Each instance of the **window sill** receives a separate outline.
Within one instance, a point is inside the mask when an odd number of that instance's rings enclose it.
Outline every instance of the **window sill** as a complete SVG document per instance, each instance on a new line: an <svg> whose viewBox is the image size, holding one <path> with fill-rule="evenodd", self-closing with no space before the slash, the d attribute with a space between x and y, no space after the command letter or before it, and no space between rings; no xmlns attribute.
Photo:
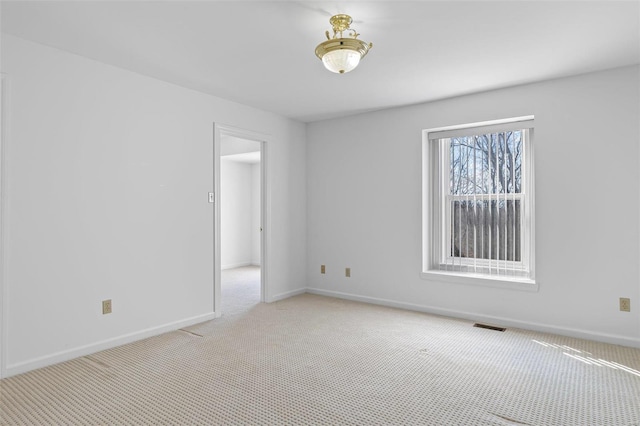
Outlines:
<svg viewBox="0 0 640 426"><path fill-rule="evenodd" d="M470 285L509 289L522 291L537 292L539 288L535 280L513 277L501 277L476 274L439 271L432 270L420 273L421 278L430 281L434 281Z"/></svg>

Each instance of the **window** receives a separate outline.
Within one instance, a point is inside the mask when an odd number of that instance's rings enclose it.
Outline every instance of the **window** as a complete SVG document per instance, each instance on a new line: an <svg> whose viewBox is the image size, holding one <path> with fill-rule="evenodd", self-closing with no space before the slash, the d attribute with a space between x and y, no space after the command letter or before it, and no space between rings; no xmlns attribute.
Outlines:
<svg viewBox="0 0 640 426"><path fill-rule="evenodd" d="M525 285L534 284L533 215L533 158L532 154L533 116L437 129L425 130L423 137L423 273L427 275L450 276L465 279L518 282Z"/></svg>

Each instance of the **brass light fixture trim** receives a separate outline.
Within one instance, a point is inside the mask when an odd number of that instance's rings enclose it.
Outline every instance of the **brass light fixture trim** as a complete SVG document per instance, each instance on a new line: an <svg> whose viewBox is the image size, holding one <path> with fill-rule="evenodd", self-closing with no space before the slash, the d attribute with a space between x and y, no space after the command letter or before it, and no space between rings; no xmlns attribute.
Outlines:
<svg viewBox="0 0 640 426"><path fill-rule="evenodd" d="M323 61L326 68L333 72L342 74L353 70L372 47L373 43L367 43L357 38L360 34L350 27L352 23L352 19L349 15L343 14L339 14L331 17L329 21L333 29L333 36L331 36L329 31L324 32L328 40L321 43L316 47L315 52L316 56ZM336 56L333 60L327 58ZM351 55L355 51L358 55Z"/></svg>

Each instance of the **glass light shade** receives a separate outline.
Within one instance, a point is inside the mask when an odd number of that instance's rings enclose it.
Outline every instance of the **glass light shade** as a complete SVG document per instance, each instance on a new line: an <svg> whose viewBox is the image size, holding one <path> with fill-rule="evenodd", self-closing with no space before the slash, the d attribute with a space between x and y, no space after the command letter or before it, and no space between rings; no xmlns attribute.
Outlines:
<svg viewBox="0 0 640 426"><path fill-rule="evenodd" d="M330 71L336 73L346 73L356 68L360 62L361 56L360 52L348 49L338 49L325 53L322 59L324 66Z"/></svg>

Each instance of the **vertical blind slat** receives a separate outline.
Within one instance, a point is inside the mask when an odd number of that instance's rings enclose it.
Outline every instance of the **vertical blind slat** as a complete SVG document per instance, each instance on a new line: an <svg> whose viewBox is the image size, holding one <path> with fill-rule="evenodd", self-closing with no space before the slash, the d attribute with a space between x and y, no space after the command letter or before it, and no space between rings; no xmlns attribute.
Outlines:
<svg viewBox="0 0 640 426"><path fill-rule="evenodd" d="M469 172L469 156L468 139L465 145L465 168L467 176L465 180L465 203L464 207L465 215L465 234L466 238L465 251L465 257L469 258L469 220L470 216L469 201L469 180L468 176Z"/></svg>
<svg viewBox="0 0 640 426"><path fill-rule="evenodd" d="M478 223L477 218L478 218L477 211L477 199L476 195L477 191L477 136L473 136L473 172L474 176L473 181L474 185L473 192L473 215L474 219L473 226L473 236L474 254L473 258L474 262L474 273L477 272L477 227Z"/></svg>

